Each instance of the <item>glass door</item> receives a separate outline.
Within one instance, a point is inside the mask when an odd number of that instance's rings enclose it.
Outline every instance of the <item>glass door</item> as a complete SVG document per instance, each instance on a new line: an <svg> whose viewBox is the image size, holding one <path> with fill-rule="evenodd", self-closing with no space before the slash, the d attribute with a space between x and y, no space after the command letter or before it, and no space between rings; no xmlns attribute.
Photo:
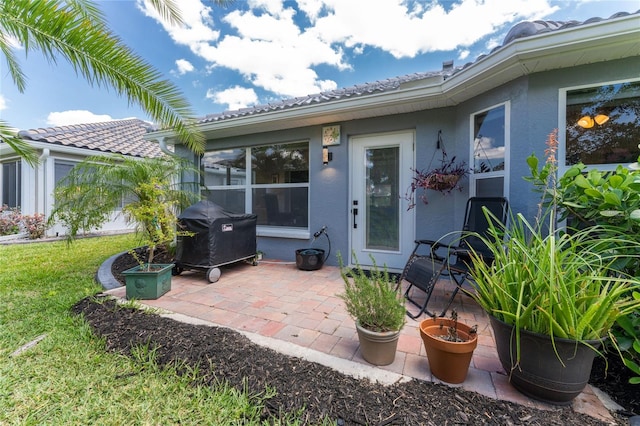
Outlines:
<svg viewBox="0 0 640 426"><path fill-rule="evenodd" d="M352 248L360 264L364 266L372 266L370 255L374 256L377 264L382 267L386 264L390 270L398 270L403 268L410 252L413 248L414 232L414 221L413 210L407 211L408 202L402 198L410 183L413 161L413 132L399 133L352 138L351 143L352 152L351 185L351 236Z"/></svg>

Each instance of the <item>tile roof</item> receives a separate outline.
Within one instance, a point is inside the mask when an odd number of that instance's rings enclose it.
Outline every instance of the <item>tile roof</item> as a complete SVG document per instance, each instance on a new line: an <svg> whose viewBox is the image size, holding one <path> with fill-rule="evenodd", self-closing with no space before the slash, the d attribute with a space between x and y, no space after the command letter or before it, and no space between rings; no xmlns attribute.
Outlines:
<svg viewBox="0 0 640 426"><path fill-rule="evenodd" d="M21 139L103 152L116 153L138 157L160 157L162 153L157 143L144 140L144 136L152 124L138 119L127 119L104 122L25 130L20 131L18 135Z"/></svg>
<svg viewBox="0 0 640 426"><path fill-rule="evenodd" d="M470 62L462 66L453 67L451 62L443 64L443 70L428 72L421 72L353 86L306 96L287 99L272 103L219 113L207 115L199 120L199 124L209 123L298 107L306 105L329 102L352 97L358 97L396 90L403 84L411 82L439 76L445 79L474 64ZM502 44L491 51L489 55L502 48L517 39L523 38L605 20L606 18L593 17L583 22L575 21L526 21L518 23L508 32ZM640 9L634 13L622 12L616 13L607 19L612 19L640 13ZM481 55L475 60L478 61L488 55Z"/></svg>

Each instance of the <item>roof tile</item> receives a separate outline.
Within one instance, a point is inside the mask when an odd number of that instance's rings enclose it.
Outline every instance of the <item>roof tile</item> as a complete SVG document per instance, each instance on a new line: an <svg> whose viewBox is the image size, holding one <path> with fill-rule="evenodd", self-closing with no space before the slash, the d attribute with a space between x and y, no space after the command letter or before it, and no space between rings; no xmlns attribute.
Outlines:
<svg viewBox="0 0 640 426"><path fill-rule="evenodd" d="M144 140L144 136L151 127L150 123L137 119L127 119L96 123L91 123L25 130L19 132L18 136L22 139L46 143L121 154L139 157L160 157L162 153L158 145L154 142Z"/></svg>
<svg viewBox="0 0 640 426"><path fill-rule="evenodd" d="M357 96L366 96L373 93L397 90L402 83L425 79L436 76L441 76L445 79L474 63L470 62L460 66L454 67L449 64L443 70L431 72L421 72L353 86L301 97L296 97L232 111L227 111L216 114L209 114L199 120L200 124L220 121L306 105L313 103L324 103ZM493 49L489 55L517 39L591 23L603 20L603 18L595 17L583 22L575 21L526 21L518 23L509 31L501 45ZM612 19L640 13L640 9L634 13L620 12L613 15L607 19ZM484 54L476 58L476 62L488 55Z"/></svg>

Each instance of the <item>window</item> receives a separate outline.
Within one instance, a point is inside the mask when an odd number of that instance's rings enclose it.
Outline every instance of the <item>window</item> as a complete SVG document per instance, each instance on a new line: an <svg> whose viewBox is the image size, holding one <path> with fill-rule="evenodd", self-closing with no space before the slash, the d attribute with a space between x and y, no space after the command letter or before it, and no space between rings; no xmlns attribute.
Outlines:
<svg viewBox="0 0 640 426"><path fill-rule="evenodd" d="M238 213L253 213L258 215L258 225L308 229L309 173L309 150L307 142L294 143L215 151L209 151L203 156L202 165L207 198L230 211Z"/></svg>
<svg viewBox="0 0 640 426"><path fill-rule="evenodd" d="M508 104L504 104L472 115L471 126L472 145L471 150L472 159L470 180L471 190L471 195L480 196L503 196L506 190L505 185L505 174L507 157L508 137L507 125L508 121Z"/></svg>
<svg viewBox="0 0 640 426"><path fill-rule="evenodd" d="M564 90L565 97L561 96L566 102L566 121L564 162L565 167L582 162L587 165L597 165L602 169L613 169L616 165L635 162L639 153L638 144L640 140L640 81L623 82L592 87L586 87Z"/></svg>
<svg viewBox="0 0 640 426"><path fill-rule="evenodd" d="M2 163L2 204L11 207L21 207L21 160Z"/></svg>
<svg viewBox="0 0 640 426"><path fill-rule="evenodd" d="M55 160L54 171L54 175L55 185L57 186L61 180L67 176L74 167L75 163L71 162L67 162Z"/></svg>

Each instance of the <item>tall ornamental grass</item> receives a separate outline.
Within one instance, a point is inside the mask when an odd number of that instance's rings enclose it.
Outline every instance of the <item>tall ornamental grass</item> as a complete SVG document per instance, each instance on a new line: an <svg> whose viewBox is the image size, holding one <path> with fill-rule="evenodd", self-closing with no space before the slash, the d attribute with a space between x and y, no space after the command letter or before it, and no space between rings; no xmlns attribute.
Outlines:
<svg viewBox="0 0 640 426"><path fill-rule="evenodd" d="M585 343L608 336L617 319L640 309L640 284L636 278L623 272L619 266L629 263L619 261L625 258L636 263L640 255L640 242L621 234L607 233L601 226L591 226L580 229L559 229L556 218L557 210L556 160L557 130L548 135L544 181L544 187L537 186L543 193L536 221L532 224L521 214L512 215L508 228L487 210L483 210L491 226L487 235L473 234L484 242L493 256L493 261L485 262L479 253L472 253L471 275L476 284L475 300L491 315L515 327L518 360L520 355L520 331L524 330ZM537 158L532 155L528 160L530 168L537 170ZM544 203L550 197L551 204Z"/></svg>

